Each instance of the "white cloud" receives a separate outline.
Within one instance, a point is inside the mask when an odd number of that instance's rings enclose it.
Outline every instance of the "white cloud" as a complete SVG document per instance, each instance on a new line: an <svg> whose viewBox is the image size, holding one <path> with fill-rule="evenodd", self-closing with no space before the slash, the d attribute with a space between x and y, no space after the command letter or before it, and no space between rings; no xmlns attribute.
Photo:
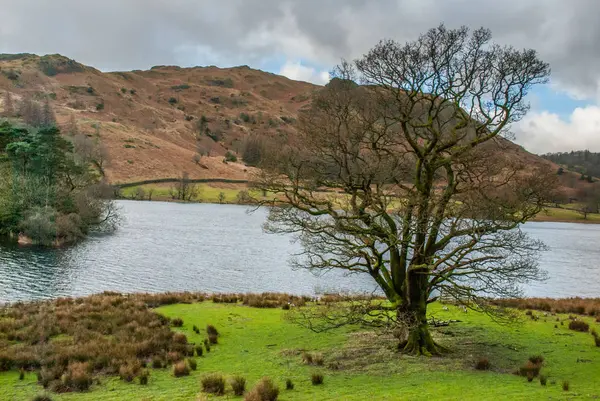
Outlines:
<svg viewBox="0 0 600 401"><path fill-rule="evenodd" d="M292 62L288 61L280 68L279 74L287 77L291 79L310 82L321 85L326 84L329 80L329 72L322 70L318 70L315 68L303 65L299 62Z"/></svg>
<svg viewBox="0 0 600 401"><path fill-rule="evenodd" d="M591 151L600 152L600 106L596 105L575 108L567 120L561 119L557 114L546 112L530 112L515 128L516 142L532 153L541 153L589 149Z"/></svg>

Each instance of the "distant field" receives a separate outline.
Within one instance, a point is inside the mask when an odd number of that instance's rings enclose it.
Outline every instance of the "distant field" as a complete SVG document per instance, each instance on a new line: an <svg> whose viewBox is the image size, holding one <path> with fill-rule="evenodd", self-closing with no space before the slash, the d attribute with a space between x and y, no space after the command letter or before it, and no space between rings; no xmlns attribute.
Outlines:
<svg viewBox="0 0 600 401"><path fill-rule="evenodd" d="M260 309L234 304L217 304L207 301L200 303L171 305L158 308L158 312L172 318L183 318L183 327L175 329L185 334L191 342L200 343L206 335L193 333L193 325L203 328L208 324L214 324L221 333L218 344L204 357L196 357L198 369L186 377L174 378L170 369L151 369L148 386L124 382L116 378L104 378L88 392L52 395L54 400L80 400L84 401L123 400L201 401L200 379L208 373L219 372L226 376L243 375L251 388L262 376L270 376L281 389L280 400L492 400L593 399L600 397L600 348L595 346L591 334L572 331L567 328L570 321L567 315L553 315L534 312L538 320L531 319L523 313L524 322L512 325L498 325L482 314L466 313L451 305L447 311L439 304L432 304L431 312L437 319L456 319L462 322L433 330L439 342L449 347L453 352L442 358L412 357L396 353L392 340L361 329L343 329L329 333L317 334L290 323L281 309ZM0 400L29 400L41 391L34 373L28 373L23 381L18 381L18 372L0 373ZM534 355L544 356L542 372L548 378L547 386L542 386L537 378L530 382L512 373ZM324 366L309 366L303 363L301 355L303 350L323 353ZM488 358L492 368L488 371L478 371L473 368L476 359ZM312 386L309 377L314 371L324 374L324 385ZM228 400L243 398L233 396L229 385L225 396L210 398ZM291 379L295 385L294 390L285 390L285 379ZM600 325L589 317L580 317L598 329ZM562 381L569 381L570 391L562 391Z"/></svg>

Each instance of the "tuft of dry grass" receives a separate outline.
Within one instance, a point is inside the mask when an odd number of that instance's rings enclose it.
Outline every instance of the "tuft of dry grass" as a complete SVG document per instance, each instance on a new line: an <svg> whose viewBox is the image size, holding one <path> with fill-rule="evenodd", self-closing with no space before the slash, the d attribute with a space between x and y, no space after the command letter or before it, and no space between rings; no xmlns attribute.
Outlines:
<svg viewBox="0 0 600 401"><path fill-rule="evenodd" d="M264 377L259 381L251 391L247 393L244 399L246 401L277 401L279 393L279 389L273 382L270 378Z"/></svg>
<svg viewBox="0 0 600 401"><path fill-rule="evenodd" d="M235 376L230 379L230 383L234 393L234 395L239 396L243 395L245 393L246 387L246 380L244 377L240 376Z"/></svg>
<svg viewBox="0 0 600 401"><path fill-rule="evenodd" d="M324 377L323 374L315 372L311 374L311 383L314 385L322 385L324 381Z"/></svg>
<svg viewBox="0 0 600 401"><path fill-rule="evenodd" d="M569 391L570 389L570 385L569 381L566 381L566 380L562 382L562 387L563 391Z"/></svg>
<svg viewBox="0 0 600 401"><path fill-rule="evenodd" d="M572 298L555 299L551 298L532 298L510 299L495 299L491 301L494 305L525 310L538 310L546 312L561 313L565 314L570 313L582 315L596 316L598 321L600 321L600 298L583 298L576 297Z"/></svg>
<svg viewBox="0 0 600 401"><path fill-rule="evenodd" d="M185 362L186 361L181 361L173 365L173 375L176 377L180 377L187 376L190 374L190 370L188 366Z"/></svg>
<svg viewBox="0 0 600 401"><path fill-rule="evenodd" d="M207 299L204 294L141 294L129 295L107 292L83 298L60 298L55 300L8 305L0 310L0 335L10 341L0 342L0 370L37 370L39 382L46 388L57 391L82 391L90 385L94 376L100 374L119 375L123 380L132 381L141 372L141 367L148 363L157 368L167 366L165 358L171 363L181 360L183 355L194 350L187 342L185 335L171 332L169 319L154 312L151 307L180 302L186 303ZM38 351L41 346L48 351L42 354ZM85 368L76 363L87 362Z"/></svg>
<svg viewBox="0 0 600 401"><path fill-rule="evenodd" d="M225 391L225 380L223 375L214 373L201 378L202 391L206 393L218 395L223 395Z"/></svg>
<svg viewBox="0 0 600 401"><path fill-rule="evenodd" d="M294 388L294 384L292 380L288 378L287 380L286 378L286 390L293 390Z"/></svg>
<svg viewBox="0 0 600 401"><path fill-rule="evenodd" d="M585 333L589 331L589 324L581 320L570 320L568 328L571 330Z"/></svg>
<svg viewBox="0 0 600 401"><path fill-rule="evenodd" d="M489 359L485 357L482 357L478 359L475 364L475 369L478 370L489 370L491 366Z"/></svg>

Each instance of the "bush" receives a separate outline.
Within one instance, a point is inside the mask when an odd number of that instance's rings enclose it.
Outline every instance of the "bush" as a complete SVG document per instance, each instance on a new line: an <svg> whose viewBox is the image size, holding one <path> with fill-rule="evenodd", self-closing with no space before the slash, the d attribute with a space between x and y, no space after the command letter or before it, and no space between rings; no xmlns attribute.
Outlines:
<svg viewBox="0 0 600 401"><path fill-rule="evenodd" d="M99 111L104 110L105 106L104 103L98 103L96 106L96 110Z"/></svg>
<svg viewBox="0 0 600 401"><path fill-rule="evenodd" d="M196 345L195 349L196 351L196 355L199 357L203 356L203 349L202 345L198 344L200 345Z"/></svg>
<svg viewBox="0 0 600 401"><path fill-rule="evenodd" d="M588 332L589 330L589 324L581 320L573 320L569 322L569 329L572 330L580 332Z"/></svg>
<svg viewBox="0 0 600 401"><path fill-rule="evenodd" d="M526 364L519 369L519 374L522 376L529 377L533 378L538 376L541 369L541 364L537 364L533 363L529 360Z"/></svg>
<svg viewBox="0 0 600 401"><path fill-rule="evenodd" d="M227 151L225 155L225 160L228 162L237 162L237 156L231 152L229 151Z"/></svg>
<svg viewBox="0 0 600 401"><path fill-rule="evenodd" d="M190 369L194 371L197 370L197 362L196 360L192 358L188 358L187 362Z"/></svg>
<svg viewBox="0 0 600 401"><path fill-rule="evenodd" d="M324 380L324 378L323 374L319 373L312 373L311 376L311 381L313 385L319 385L323 384Z"/></svg>
<svg viewBox="0 0 600 401"><path fill-rule="evenodd" d="M173 334L173 342L176 344L187 344L187 338L185 335L185 334L177 332Z"/></svg>
<svg viewBox="0 0 600 401"><path fill-rule="evenodd" d="M183 325L183 320L180 318L174 318L171 323L173 327L182 327Z"/></svg>
<svg viewBox="0 0 600 401"><path fill-rule="evenodd" d="M164 367L165 366L165 362L164 361L161 357L157 356L155 356L152 358L152 362L151 364L152 368L156 369L160 369Z"/></svg>
<svg viewBox="0 0 600 401"><path fill-rule="evenodd" d="M208 339L209 343L215 345L213 344L218 344L218 336L212 333L208 335Z"/></svg>
<svg viewBox="0 0 600 401"><path fill-rule="evenodd" d="M490 363L488 359L489 358L481 357L483 358L479 358L475 364L475 369L478 370L489 370L490 368Z"/></svg>
<svg viewBox="0 0 600 401"><path fill-rule="evenodd" d="M130 361L119 368L119 375L121 379L127 382L132 382L136 376L137 376L141 369L141 365L139 361L135 360L136 361Z"/></svg>
<svg viewBox="0 0 600 401"><path fill-rule="evenodd" d="M211 348L211 347L210 343L208 339L204 339L204 341L203 342L206 349L206 352L210 352Z"/></svg>
<svg viewBox="0 0 600 401"><path fill-rule="evenodd" d="M187 376L190 374L190 370L187 364L183 361L181 361L176 363L173 367L173 375L176 377L180 377Z"/></svg>
<svg viewBox="0 0 600 401"><path fill-rule="evenodd" d="M25 372L23 368L21 368L19 372L19 380L24 380L25 374Z"/></svg>
<svg viewBox="0 0 600 401"><path fill-rule="evenodd" d="M246 386L246 380L244 377L240 376L235 376L230 379L232 390L236 396L240 396L244 394Z"/></svg>
<svg viewBox="0 0 600 401"><path fill-rule="evenodd" d="M569 381L563 381L562 383L562 387L563 391L569 391L570 387L570 385Z"/></svg>
<svg viewBox="0 0 600 401"><path fill-rule="evenodd" d="M251 391L245 396L245 401L277 401L279 393L279 389L273 382L270 378L266 377L259 381Z"/></svg>
<svg viewBox="0 0 600 401"><path fill-rule="evenodd" d="M223 376L219 374L212 374L202 378L201 383L203 392L218 395L224 394L225 388L225 380Z"/></svg>
<svg viewBox="0 0 600 401"><path fill-rule="evenodd" d="M208 335L212 335L210 334L217 336L219 335L218 331L215 327L215 326L209 324L206 328L206 331Z"/></svg>
<svg viewBox="0 0 600 401"><path fill-rule="evenodd" d="M540 375L539 379L542 386L546 386L547 384L547 377L543 375Z"/></svg>
<svg viewBox="0 0 600 401"><path fill-rule="evenodd" d="M312 353L304 352L302 355L303 364L304 363L308 365L323 366L324 364L324 359L322 354L320 353Z"/></svg>
<svg viewBox="0 0 600 401"><path fill-rule="evenodd" d="M174 97L170 97L168 100L168 103L172 105L176 104L177 102L178 104L178 100Z"/></svg>
<svg viewBox="0 0 600 401"><path fill-rule="evenodd" d="M197 334L199 334L199 328L195 325L194 324L192 330Z"/></svg>
<svg viewBox="0 0 600 401"><path fill-rule="evenodd" d="M88 363L75 362L69 365L65 374L61 377L61 381L64 386L75 391L84 391L88 390L92 383L92 379L89 373L89 367Z"/></svg>
<svg viewBox="0 0 600 401"><path fill-rule="evenodd" d="M534 356L530 356L528 360L532 363L541 365L544 361L544 357L541 355L532 355Z"/></svg>
<svg viewBox="0 0 600 401"><path fill-rule="evenodd" d="M286 379L286 390L293 390L294 388L294 384L291 379L287 378L289 379Z"/></svg>
<svg viewBox="0 0 600 401"><path fill-rule="evenodd" d="M144 370L140 373L139 377L140 385L146 385L148 384L149 376L149 372L148 370Z"/></svg>

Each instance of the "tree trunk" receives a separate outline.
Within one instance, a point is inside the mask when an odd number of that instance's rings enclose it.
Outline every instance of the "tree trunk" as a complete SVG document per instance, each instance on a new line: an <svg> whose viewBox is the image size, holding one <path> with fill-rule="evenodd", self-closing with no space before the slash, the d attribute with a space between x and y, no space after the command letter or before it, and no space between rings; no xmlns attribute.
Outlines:
<svg viewBox="0 0 600 401"><path fill-rule="evenodd" d="M406 340L399 344L399 349L406 353L414 355L439 355L443 352L444 348L435 343L430 333L427 321L427 301L428 295L427 291L428 277L424 270L418 269L409 269L406 287L408 289L406 301L398 310L398 315L399 323L407 325L408 335Z"/></svg>

